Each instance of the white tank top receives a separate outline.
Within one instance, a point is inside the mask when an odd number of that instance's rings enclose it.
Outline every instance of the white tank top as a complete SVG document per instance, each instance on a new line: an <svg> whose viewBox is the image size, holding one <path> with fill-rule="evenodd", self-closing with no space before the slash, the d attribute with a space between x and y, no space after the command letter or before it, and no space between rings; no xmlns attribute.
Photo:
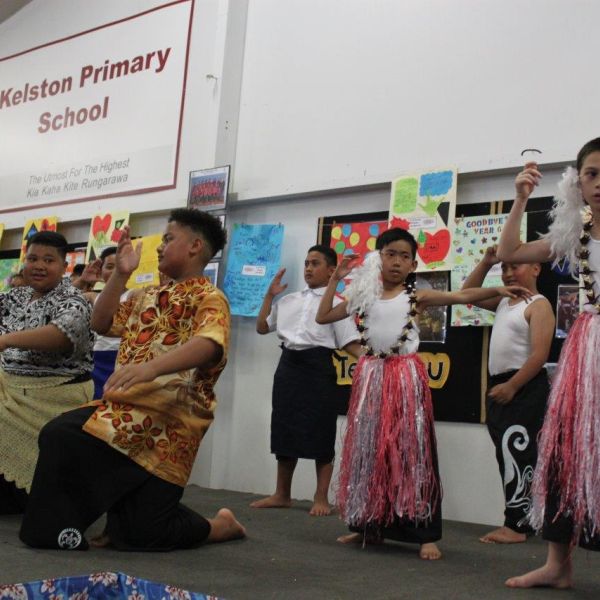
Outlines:
<svg viewBox="0 0 600 600"><path fill-rule="evenodd" d="M409 298L407 292L402 292L393 298L389 299L379 299L370 307L367 313L366 324L368 328L366 335L372 348L376 352L387 352L391 346L396 344L408 319L408 314L410 306ZM416 326L409 333L408 339L400 346L400 354L407 354L416 352L419 345L419 332Z"/></svg>
<svg viewBox="0 0 600 600"><path fill-rule="evenodd" d="M531 353L530 333L529 326L524 314L527 307L534 301L544 298L540 293L532 297L530 302L521 301L513 305L509 305L509 298L502 298L497 308L491 335L488 365L490 375L497 375L508 371L520 369L529 357Z"/></svg>
<svg viewBox="0 0 600 600"><path fill-rule="evenodd" d="M594 293L600 297L600 240L596 240L592 238L587 245L587 249L589 249L590 254L588 260L589 267L594 278ZM588 312L594 312L595 310L591 304L585 304L588 298L582 295L585 298L582 310Z"/></svg>

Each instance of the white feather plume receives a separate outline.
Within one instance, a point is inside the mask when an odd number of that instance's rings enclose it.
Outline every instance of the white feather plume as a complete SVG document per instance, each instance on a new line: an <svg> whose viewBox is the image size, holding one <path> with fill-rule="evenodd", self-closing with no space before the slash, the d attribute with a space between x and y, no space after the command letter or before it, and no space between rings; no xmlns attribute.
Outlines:
<svg viewBox="0 0 600 600"><path fill-rule="evenodd" d="M554 266L565 257L569 262L569 268L572 275L577 276L578 260L577 254L580 246L579 238L582 230L582 219L586 206L578 182L578 174L575 168L569 166L563 174L562 179L558 186L558 193L555 197L554 204L550 213L551 221L548 233L541 236L550 243L551 252L555 258Z"/></svg>
<svg viewBox="0 0 600 600"><path fill-rule="evenodd" d="M348 303L347 310L348 314L366 312L375 301L380 298L383 290L383 286L381 276L381 257L379 251L374 251L367 255L362 265L356 270L350 283L344 292L344 296Z"/></svg>

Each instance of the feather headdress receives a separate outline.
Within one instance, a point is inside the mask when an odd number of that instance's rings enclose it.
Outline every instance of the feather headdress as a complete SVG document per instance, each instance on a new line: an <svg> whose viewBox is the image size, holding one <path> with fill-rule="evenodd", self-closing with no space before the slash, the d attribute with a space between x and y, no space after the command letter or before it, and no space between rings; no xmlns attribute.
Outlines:
<svg viewBox="0 0 600 600"><path fill-rule="evenodd" d="M379 251L375 251L368 254L363 263L355 272L351 282L346 289L344 293L344 298L348 301L347 314L366 312L375 301L380 298L383 290L383 286L381 276L381 257Z"/></svg>
<svg viewBox="0 0 600 600"><path fill-rule="evenodd" d="M552 254L555 258L554 265L565 258L569 261L569 270L573 276L577 276L578 262L578 252L580 245L579 238L581 234L583 213L588 210L585 204L579 185L578 173L574 167L568 167L563 174L562 179L558 186L558 193L555 197L554 204L550 214L551 222L548 233L541 236L549 242Z"/></svg>

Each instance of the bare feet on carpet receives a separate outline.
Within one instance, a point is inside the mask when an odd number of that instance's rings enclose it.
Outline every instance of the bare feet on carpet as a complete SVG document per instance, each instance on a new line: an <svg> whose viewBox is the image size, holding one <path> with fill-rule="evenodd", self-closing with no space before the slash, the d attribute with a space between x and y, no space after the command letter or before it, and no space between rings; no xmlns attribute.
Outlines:
<svg viewBox="0 0 600 600"><path fill-rule="evenodd" d="M331 506L328 501L328 497L322 497L315 494L313 504L309 513L312 516L327 516L331 514L332 510Z"/></svg>
<svg viewBox="0 0 600 600"><path fill-rule="evenodd" d="M425 543L420 545L419 555L421 559L426 560L438 560L442 558L442 554L438 547L435 543Z"/></svg>
<svg viewBox="0 0 600 600"><path fill-rule="evenodd" d="M370 534L356 533L350 533L337 538L337 542L344 544L383 544L383 538L380 537L374 534Z"/></svg>
<svg viewBox="0 0 600 600"><path fill-rule="evenodd" d="M572 587L572 567L570 559L564 564L557 566L552 566L547 564L540 568L529 572L521 576L509 578L505 583L507 587L516 588L545 587L550 587L558 589L566 589Z"/></svg>
<svg viewBox="0 0 600 600"><path fill-rule="evenodd" d="M250 504L250 507L257 508L288 508L292 506L291 498L287 497L280 496L276 494L255 501Z"/></svg>
<svg viewBox="0 0 600 600"><path fill-rule="evenodd" d="M208 520L211 526L211 530L207 540L209 543L224 542L245 537L246 535L246 529L236 519L232 511L226 508L221 508L216 514L214 518Z"/></svg>
<svg viewBox="0 0 600 600"><path fill-rule="evenodd" d="M111 546L111 542L110 538L106 532L102 532L102 533L90 539L89 544L91 547L98 548L103 548Z"/></svg>
<svg viewBox="0 0 600 600"><path fill-rule="evenodd" d="M488 533L479 539L480 542L492 544L492 543L509 544L526 542L527 538L526 534L517 532L505 526L502 526Z"/></svg>

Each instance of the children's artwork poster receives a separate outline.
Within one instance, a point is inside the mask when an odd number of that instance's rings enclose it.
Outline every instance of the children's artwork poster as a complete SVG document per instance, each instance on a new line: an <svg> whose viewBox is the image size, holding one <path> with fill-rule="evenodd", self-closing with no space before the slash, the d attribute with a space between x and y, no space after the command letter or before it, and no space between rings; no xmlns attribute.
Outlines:
<svg viewBox="0 0 600 600"><path fill-rule="evenodd" d="M82 248L67 252L66 257L67 266L65 272L66 275L70 275L73 271L75 265L80 264L85 264L86 249Z"/></svg>
<svg viewBox="0 0 600 600"><path fill-rule="evenodd" d="M562 339L567 337L571 327L579 315L580 311L580 289L578 285L575 284L571 285L558 285L556 309L556 328L555 337Z"/></svg>
<svg viewBox="0 0 600 600"><path fill-rule="evenodd" d="M417 272L437 270L450 270L452 266L451 240L453 235L456 204L456 189L457 173L455 167L405 175L392 181L389 216L389 226L407 229L413 234L417 242Z"/></svg>
<svg viewBox="0 0 600 600"><path fill-rule="evenodd" d="M53 216L51 217L44 217L37 219L31 219L26 221L23 232L19 262L23 263L26 252L26 247L28 239L40 231L57 231L57 217Z"/></svg>
<svg viewBox="0 0 600 600"><path fill-rule="evenodd" d="M105 248L117 245L120 239L123 229L129 222L129 211L117 211L112 213L97 214L92 217L88 244L87 246L86 263L89 263L97 259Z"/></svg>
<svg viewBox="0 0 600 600"><path fill-rule="evenodd" d="M345 255L352 254L359 254L363 260L371 251L375 250L376 238L389 227L386 221L374 221L337 223L332 224L329 245L336 252L338 259L338 263ZM352 280L352 272L348 278L340 281L336 290L338 294L342 294L346 286ZM358 264L363 264L361 259Z"/></svg>
<svg viewBox="0 0 600 600"><path fill-rule="evenodd" d="M10 287L10 280L11 276L19 271L19 258L9 258L7 259L0 259L0 292L7 291Z"/></svg>
<svg viewBox="0 0 600 600"><path fill-rule="evenodd" d="M5 226L4 223L0 223L0 241L1 241L3 234Z"/></svg>
<svg viewBox="0 0 600 600"><path fill-rule="evenodd" d="M225 209L227 202L228 186L229 182L230 166L217 167L209 169L191 171L189 181L188 208L208 211Z"/></svg>
<svg viewBox="0 0 600 600"><path fill-rule="evenodd" d="M446 338L447 320L447 306L431 306L423 311L419 318L419 337L421 342L431 342L444 343ZM445 271L431 272L421 273L417 275L416 283L417 289L430 289L445 292L449 290L448 273Z"/></svg>
<svg viewBox="0 0 600 600"><path fill-rule="evenodd" d="M454 238L452 242L454 259L454 266L451 272L451 290L460 290L464 282L485 254L487 248L498 244L502 229L508 218L508 214L496 214L465 217L456 219ZM493 326L495 313L470 305L452 305L451 326ZM489 287L502 286L501 268L499 263L491 268L484 280L483 287ZM520 233L520 240L527 241L527 213L524 213L521 224Z"/></svg>
<svg viewBox="0 0 600 600"><path fill-rule="evenodd" d="M212 285L217 286L218 280L219 266L220 262L211 262L206 265L204 272L204 276L209 279Z"/></svg>
<svg viewBox="0 0 600 600"><path fill-rule="evenodd" d="M223 289L229 300L232 314L253 317L257 316L265 294L279 267L284 228L283 224L267 224L253 225L237 223L233 225L227 261L227 266L223 285Z"/></svg>
<svg viewBox="0 0 600 600"><path fill-rule="evenodd" d="M146 236L133 240L134 247L141 243L142 245L142 251L139 266L131 275L128 282L128 289L141 288L153 285L159 285L159 278L157 249L160 245L162 241L162 234L155 234Z"/></svg>

